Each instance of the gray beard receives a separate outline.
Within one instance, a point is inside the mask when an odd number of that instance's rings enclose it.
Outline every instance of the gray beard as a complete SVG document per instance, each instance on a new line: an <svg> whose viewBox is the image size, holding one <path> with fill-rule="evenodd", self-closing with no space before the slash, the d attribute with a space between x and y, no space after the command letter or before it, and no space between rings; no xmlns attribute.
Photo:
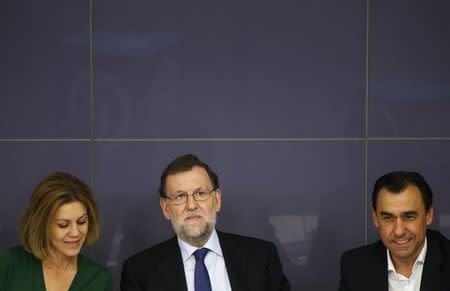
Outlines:
<svg viewBox="0 0 450 291"><path fill-rule="evenodd" d="M212 218L210 221L206 220L203 228L197 231L197 229L191 226L172 221L172 225L174 230L178 237L192 246L201 247L205 244L211 235L214 229L216 222L216 214L215 211Z"/></svg>

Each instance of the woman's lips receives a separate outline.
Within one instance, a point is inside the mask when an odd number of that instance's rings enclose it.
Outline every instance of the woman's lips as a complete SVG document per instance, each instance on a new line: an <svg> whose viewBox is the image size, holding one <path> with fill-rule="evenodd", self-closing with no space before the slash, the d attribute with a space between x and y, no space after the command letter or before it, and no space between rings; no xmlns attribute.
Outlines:
<svg viewBox="0 0 450 291"><path fill-rule="evenodd" d="M80 244L80 240L75 240L77 241L66 241L64 242L68 247L73 248L78 248Z"/></svg>

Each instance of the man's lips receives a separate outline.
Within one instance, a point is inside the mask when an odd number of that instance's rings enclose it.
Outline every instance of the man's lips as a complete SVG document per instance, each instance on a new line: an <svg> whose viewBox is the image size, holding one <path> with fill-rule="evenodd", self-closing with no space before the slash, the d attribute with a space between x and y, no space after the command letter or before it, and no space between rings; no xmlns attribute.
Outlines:
<svg viewBox="0 0 450 291"><path fill-rule="evenodd" d="M412 239L410 238L406 238L408 239L398 239L392 240L392 243L398 246L399 247L407 247L411 241Z"/></svg>
<svg viewBox="0 0 450 291"><path fill-rule="evenodd" d="M187 221L189 221L196 220L202 218L202 216L198 215L190 215L192 216L188 216L184 219Z"/></svg>

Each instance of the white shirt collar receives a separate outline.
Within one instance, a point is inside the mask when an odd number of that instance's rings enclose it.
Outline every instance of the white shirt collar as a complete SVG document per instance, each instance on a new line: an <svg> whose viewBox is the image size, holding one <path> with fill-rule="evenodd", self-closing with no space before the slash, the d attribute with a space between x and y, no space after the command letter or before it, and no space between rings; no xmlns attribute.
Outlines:
<svg viewBox="0 0 450 291"><path fill-rule="evenodd" d="M422 264L424 263L427 249L427 239L425 236L425 240L424 245L422 249L413 266L417 264ZM396 273L395 267L392 261L390 254L389 249L385 249L387 250L387 257L388 267L388 271L392 271Z"/></svg>
<svg viewBox="0 0 450 291"><path fill-rule="evenodd" d="M219 239L217 233L215 229L213 229L213 231L210 237L203 247L206 248L220 256L223 256L219 241ZM177 237L178 243L181 251L183 263L185 263L192 255L199 248L191 245L184 241L179 237Z"/></svg>

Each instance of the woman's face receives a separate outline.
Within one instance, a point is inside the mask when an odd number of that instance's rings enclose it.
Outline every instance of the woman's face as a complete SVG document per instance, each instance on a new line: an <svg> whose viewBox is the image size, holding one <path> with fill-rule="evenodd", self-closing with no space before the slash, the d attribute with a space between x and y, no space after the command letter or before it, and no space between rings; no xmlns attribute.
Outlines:
<svg viewBox="0 0 450 291"><path fill-rule="evenodd" d="M50 241L53 252L55 256L61 256L70 257L78 255L87 235L89 224L87 211L84 205L78 201L62 204L56 211L53 221L51 221L50 234Z"/></svg>

